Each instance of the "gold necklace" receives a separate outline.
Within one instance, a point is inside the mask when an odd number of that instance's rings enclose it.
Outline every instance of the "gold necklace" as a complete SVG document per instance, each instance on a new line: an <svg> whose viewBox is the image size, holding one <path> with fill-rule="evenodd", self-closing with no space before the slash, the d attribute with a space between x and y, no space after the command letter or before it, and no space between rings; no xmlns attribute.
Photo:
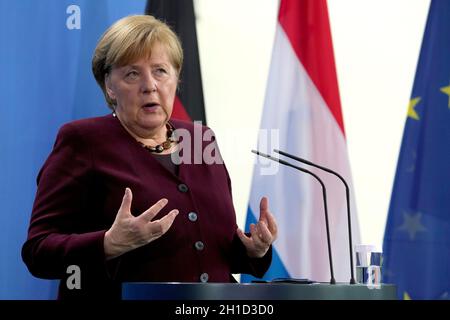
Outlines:
<svg viewBox="0 0 450 320"><path fill-rule="evenodd" d="M141 145L143 147L151 152L156 153L161 153L165 150L167 150L171 148L172 144L178 142L174 135L174 127L168 122L166 123L167 133L166 137L167 136L166 140L162 143L155 146L149 146L139 141L138 141Z"/></svg>

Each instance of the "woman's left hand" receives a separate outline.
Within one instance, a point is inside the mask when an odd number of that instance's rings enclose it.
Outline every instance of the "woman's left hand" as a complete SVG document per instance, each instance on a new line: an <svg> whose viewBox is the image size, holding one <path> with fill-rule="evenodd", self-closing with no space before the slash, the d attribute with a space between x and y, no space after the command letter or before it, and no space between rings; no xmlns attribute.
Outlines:
<svg viewBox="0 0 450 320"><path fill-rule="evenodd" d="M239 228L237 229L237 233L242 242L246 248L248 256L254 258L260 258L264 256L267 252L270 246L277 237L277 227L276 222L274 216L270 213L268 205L268 199L265 197L263 197L260 202L260 215L259 220L257 224L250 224L250 236L245 235L245 233Z"/></svg>

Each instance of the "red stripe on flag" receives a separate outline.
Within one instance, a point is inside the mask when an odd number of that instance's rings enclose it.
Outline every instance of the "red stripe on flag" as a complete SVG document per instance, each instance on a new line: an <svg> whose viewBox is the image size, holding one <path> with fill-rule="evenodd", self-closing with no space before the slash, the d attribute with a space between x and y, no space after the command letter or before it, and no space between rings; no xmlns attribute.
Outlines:
<svg viewBox="0 0 450 320"><path fill-rule="evenodd" d="M178 97L177 95L175 98L172 114L171 117L172 118L187 121L191 121L192 123L192 120L186 111L185 107L184 106Z"/></svg>
<svg viewBox="0 0 450 320"><path fill-rule="evenodd" d="M336 71L329 20L326 0L281 0L279 12L278 20L287 35L296 54L328 106L345 136Z"/></svg>

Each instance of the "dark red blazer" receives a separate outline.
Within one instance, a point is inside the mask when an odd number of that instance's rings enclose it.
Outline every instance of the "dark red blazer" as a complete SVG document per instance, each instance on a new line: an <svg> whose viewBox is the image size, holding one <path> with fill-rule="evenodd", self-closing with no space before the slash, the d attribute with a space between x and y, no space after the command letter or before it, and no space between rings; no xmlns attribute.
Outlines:
<svg viewBox="0 0 450 320"><path fill-rule="evenodd" d="M271 263L271 249L262 259L249 259L236 233L237 226L232 199L230 178L224 164L195 164L181 163L178 176L170 172L131 136L122 126L116 117L106 116L75 121L65 125L60 129L53 149L37 177L38 185L27 239L22 249L22 256L31 273L39 278L60 279L59 298L80 297L107 298L119 298L121 281L197 282L206 280L210 282L231 282L231 273L249 273L261 278ZM122 200L126 186L132 189L133 194L132 213L137 216L163 197L169 200L168 204L154 219L160 218L174 208L181 210L172 226L165 235L145 246L106 262L104 254L103 241L105 231L112 225ZM68 289L66 285L67 269L71 265L78 265L81 271L81 289ZM202 148L196 151L192 143L192 158L215 145L215 140L202 142ZM194 124L173 120L174 127L194 133ZM198 126L195 132L204 132L209 128ZM194 244L199 241L203 243L201 250Z"/></svg>

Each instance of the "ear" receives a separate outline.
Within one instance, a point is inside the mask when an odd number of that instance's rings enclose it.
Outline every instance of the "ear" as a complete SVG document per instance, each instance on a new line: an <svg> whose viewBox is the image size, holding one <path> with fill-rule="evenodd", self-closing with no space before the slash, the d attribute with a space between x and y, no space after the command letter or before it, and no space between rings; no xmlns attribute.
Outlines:
<svg viewBox="0 0 450 320"><path fill-rule="evenodd" d="M116 100L115 94L113 89L112 87L111 74L109 73L108 72L105 76L105 88L108 95L111 100Z"/></svg>

